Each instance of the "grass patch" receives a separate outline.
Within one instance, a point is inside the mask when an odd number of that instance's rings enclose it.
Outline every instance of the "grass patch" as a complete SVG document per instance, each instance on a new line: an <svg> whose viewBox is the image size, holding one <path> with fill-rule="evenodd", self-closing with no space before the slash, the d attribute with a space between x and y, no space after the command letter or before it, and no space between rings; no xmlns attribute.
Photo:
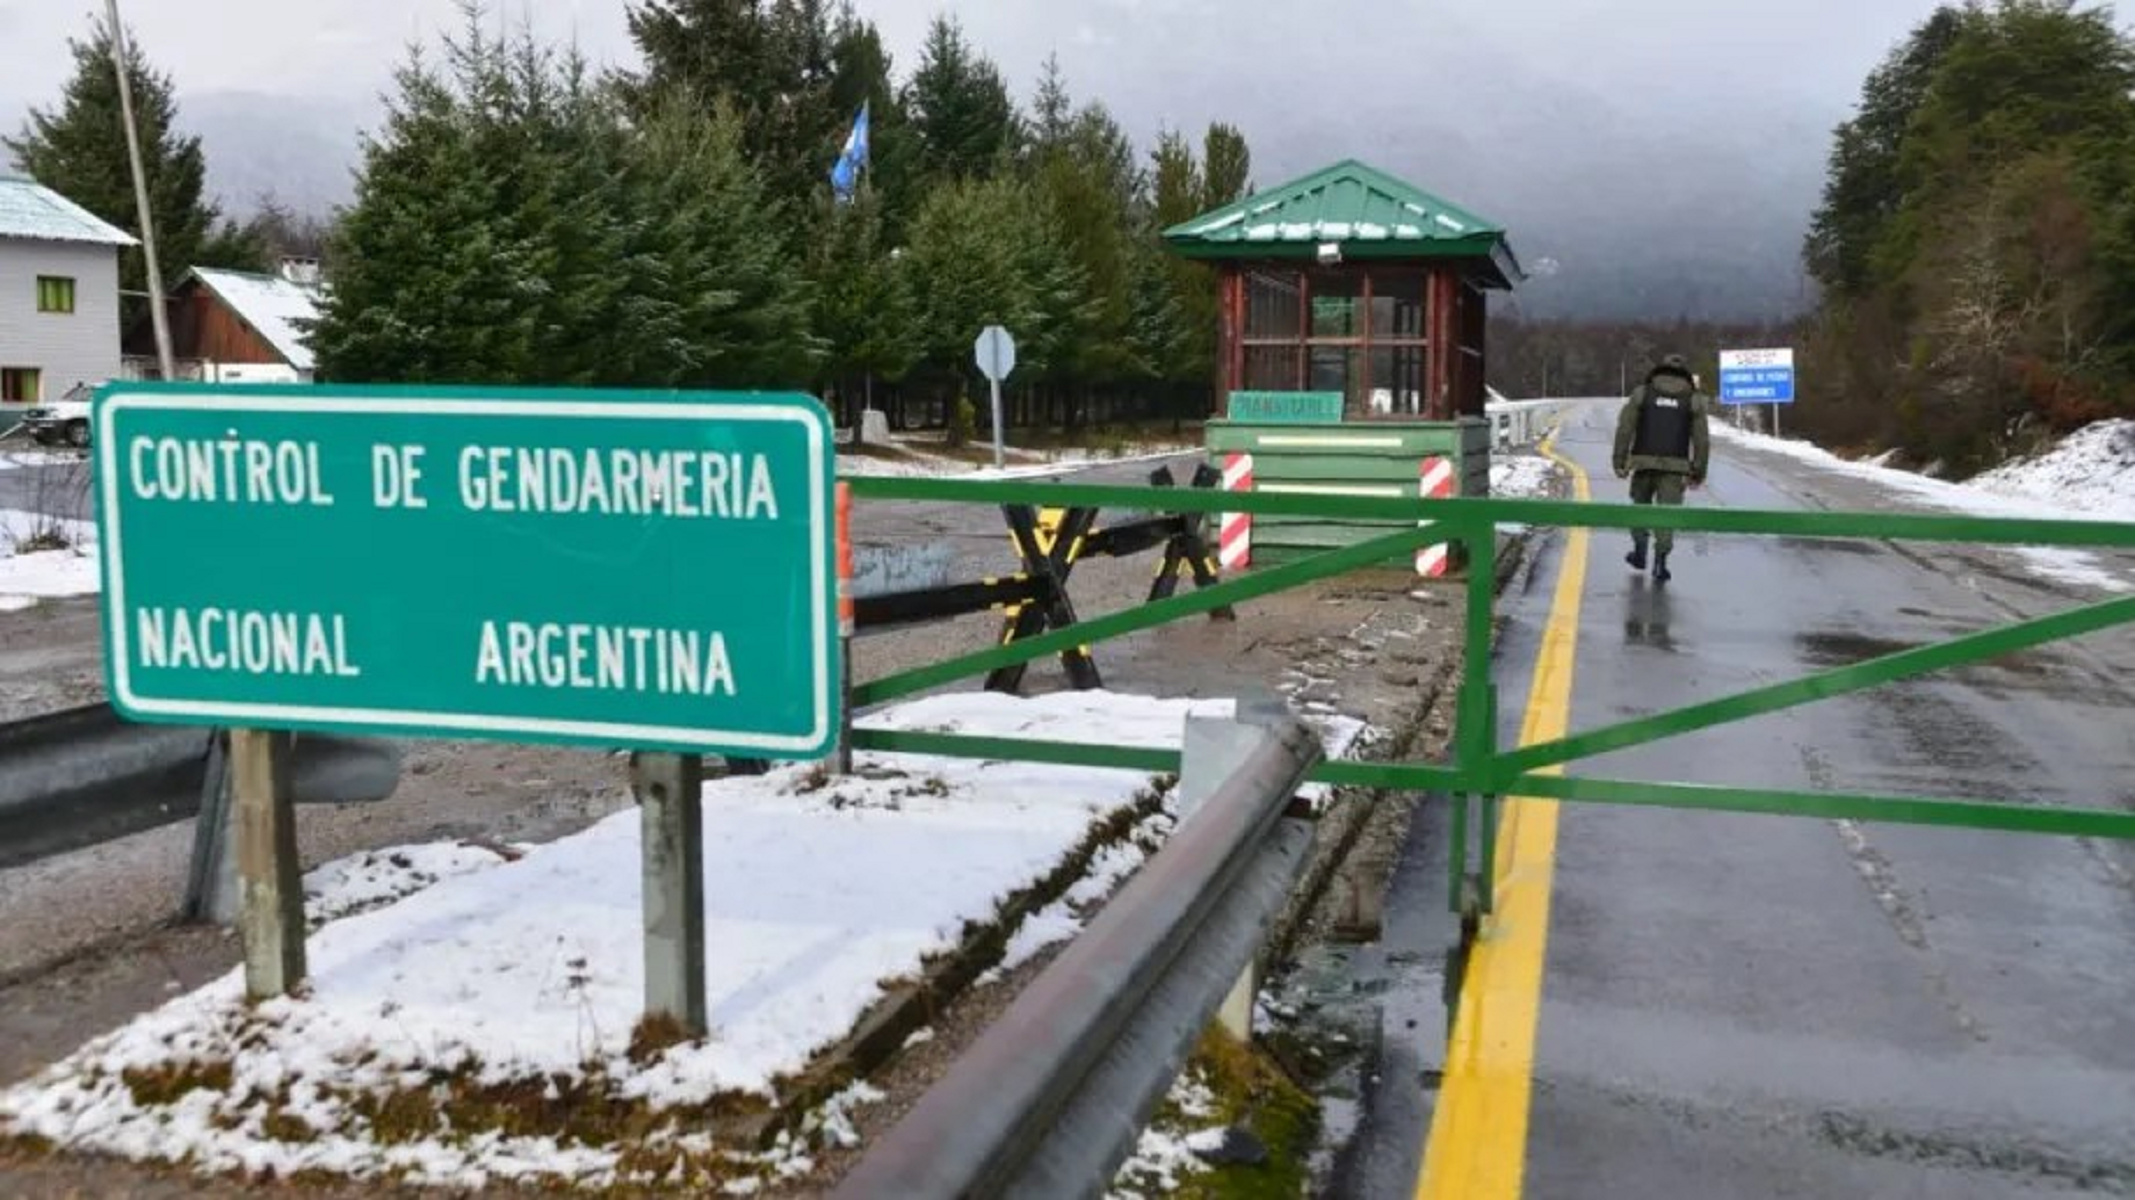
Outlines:
<svg viewBox="0 0 2135 1200"><path fill-rule="evenodd" d="M18 541L15 547L16 554L25 554L54 551L70 550L74 548L72 540L62 531L55 527L47 527L34 532Z"/></svg>
<svg viewBox="0 0 2135 1200"><path fill-rule="evenodd" d="M1215 1095L1214 1113L1192 1118L1166 1103L1156 1118L1159 1127L1184 1132L1217 1126L1247 1130L1267 1149L1267 1161L1257 1164L1226 1164L1183 1178L1171 1196L1186 1200L1289 1200L1307 1194L1309 1162L1319 1124L1318 1103L1263 1054L1219 1029L1208 1031L1187 1065Z"/></svg>
<svg viewBox="0 0 2135 1200"><path fill-rule="evenodd" d="M145 1107L172 1105L193 1091L204 1089L219 1093L227 1093L233 1081L233 1063L226 1058L206 1061L194 1060L161 1064L153 1067L132 1067L122 1071L121 1078L136 1104Z"/></svg>
<svg viewBox="0 0 2135 1200"><path fill-rule="evenodd" d="M277 1107L262 1120L262 1131L265 1136L275 1141L292 1144L307 1144L317 1139L318 1131L302 1118Z"/></svg>
<svg viewBox="0 0 2135 1200"><path fill-rule="evenodd" d="M642 1016L634 1028L627 1052L628 1060L641 1067L649 1065L670 1049L693 1040L691 1031L679 1018L667 1013L655 1013Z"/></svg>

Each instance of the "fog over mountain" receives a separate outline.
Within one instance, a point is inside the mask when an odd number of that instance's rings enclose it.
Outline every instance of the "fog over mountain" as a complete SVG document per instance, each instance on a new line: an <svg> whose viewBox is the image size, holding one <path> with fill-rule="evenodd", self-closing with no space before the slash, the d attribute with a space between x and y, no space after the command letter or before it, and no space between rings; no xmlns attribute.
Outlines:
<svg viewBox="0 0 2135 1200"><path fill-rule="evenodd" d="M908 70L930 15L947 7L1026 94L1046 53L1057 53L1078 99L1101 98L1143 143L1165 126L1197 130L1213 118L1240 124L1254 148L1256 183L1268 185L1344 157L1360 157L1506 224L1534 278L1516 297L1521 310L1539 315L1758 318L1794 311L1807 300L1798 264L1801 235L1820 188L1831 127L1846 116L1864 73L1933 6L1923 0L1801 0L1754 6L1687 0L1325 0L1309 5L1273 0L994 0L947 6L940 0L862 0L856 7L876 21ZM376 124L379 93L411 39L431 39L458 21L452 0L199 0L180 6L132 2L127 13L146 52L179 82L185 122L205 138L212 187L237 211L265 192L310 211L347 199L359 128ZM86 6L46 0L0 0L0 123L13 130L26 104L50 102L70 66L63 40L86 26ZM631 64L623 0L516 0L494 19L530 22L545 37L576 40L598 64Z"/></svg>

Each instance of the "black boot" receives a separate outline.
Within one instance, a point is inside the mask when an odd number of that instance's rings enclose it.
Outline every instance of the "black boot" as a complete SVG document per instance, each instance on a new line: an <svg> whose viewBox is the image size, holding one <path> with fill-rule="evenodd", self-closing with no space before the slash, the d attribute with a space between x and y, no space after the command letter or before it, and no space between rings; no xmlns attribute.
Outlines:
<svg viewBox="0 0 2135 1200"><path fill-rule="evenodd" d="M1647 558L1646 547L1643 542L1635 542L1634 547L1625 557L1625 562L1635 570L1644 571L1647 566Z"/></svg>
<svg viewBox="0 0 2135 1200"><path fill-rule="evenodd" d="M1653 577L1656 582L1663 583L1667 582L1673 577L1668 567L1668 552L1662 551L1656 555L1653 568Z"/></svg>

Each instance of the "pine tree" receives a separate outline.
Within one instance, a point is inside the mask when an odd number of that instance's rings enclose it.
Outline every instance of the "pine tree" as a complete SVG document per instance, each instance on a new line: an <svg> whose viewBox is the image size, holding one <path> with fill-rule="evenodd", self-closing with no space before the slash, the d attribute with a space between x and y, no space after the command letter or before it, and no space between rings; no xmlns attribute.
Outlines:
<svg viewBox="0 0 2135 1200"><path fill-rule="evenodd" d="M1235 126L1219 122L1210 124L1204 137L1202 206L1204 211L1220 208L1246 196L1251 190L1251 155L1244 133Z"/></svg>
<svg viewBox="0 0 2135 1200"><path fill-rule="evenodd" d="M722 107L710 113L679 99L656 108L633 147L633 202L650 238L644 249L661 267L658 298L672 306L678 323L672 357L655 382L663 386L738 388L796 386L812 378L823 349L812 333L809 289L787 245L785 209L767 195L765 184L744 155L741 117Z"/></svg>
<svg viewBox="0 0 2135 1200"><path fill-rule="evenodd" d="M1218 309L1214 273L1201 264L1170 256L1164 263L1168 298L1176 317L1169 323L1179 331L1178 340L1168 347L1157 365L1162 379L1177 383L1199 382L1211 378L1214 362ZM1166 229L1188 221L1204 212L1210 194L1203 171L1188 140L1175 131L1164 131L1153 150L1152 201L1157 229Z"/></svg>
<svg viewBox="0 0 2135 1200"><path fill-rule="evenodd" d="M1859 113L1837 129L1823 201L1814 215L1804 254L1812 275L1828 289L1842 295L1859 295L1870 286L1871 259L1902 199L1904 188L1898 172L1904 141L1939 64L1969 19L1963 10L1944 5L1913 30L1905 44L1895 49L1864 83Z"/></svg>
<svg viewBox="0 0 2135 1200"><path fill-rule="evenodd" d="M1072 124L1073 104L1057 54L1051 54L1045 60L1033 105L1031 135L1035 147L1041 151L1058 148L1066 142Z"/></svg>
<svg viewBox="0 0 2135 1200"><path fill-rule="evenodd" d="M993 175L1022 142L1021 122L998 67L970 45L955 19L943 15L932 22L917 68L905 92L905 104L920 138L922 169L932 179L981 179Z"/></svg>
<svg viewBox="0 0 2135 1200"><path fill-rule="evenodd" d="M1057 322L1056 369L1062 375L1083 386L1116 384L1138 373L1139 364L1127 337L1133 314L1131 249L1132 215L1141 188L1131 144L1107 112L1094 103L1068 116L1069 97L1055 70L1041 89L1037 127L1035 193L1049 221L1034 226L1030 237L1058 247L1081 294L1053 306Z"/></svg>
<svg viewBox="0 0 2135 1200"><path fill-rule="evenodd" d="M849 402L865 395L871 382L899 380L919 357L913 295L902 261L889 255L884 245L882 205L874 187L863 183L851 203L820 202L809 272L814 294L814 331L825 352L820 374Z"/></svg>
<svg viewBox="0 0 2135 1200"><path fill-rule="evenodd" d="M19 135L2 140L28 174L113 225L140 236L139 212L133 185L109 27L97 19L85 41L69 40L75 68L56 107L32 109ZM258 270L266 267L264 248L235 225L221 221L217 206L203 197L205 164L199 139L176 132L177 107L172 79L149 65L129 30L129 85L138 129L163 282L167 288L190 266L208 266ZM145 254L136 247L121 254L121 288L145 296ZM143 311L137 299L128 301L128 314Z"/></svg>
<svg viewBox="0 0 2135 1200"><path fill-rule="evenodd" d="M625 88L640 115L682 93L708 111L722 104L732 108L741 121L743 152L762 174L769 196L785 204L804 205L822 189L852 113L842 111L834 84L839 32L826 0L652 0L630 13L629 24L647 67Z"/></svg>
<svg viewBox="0 0 2135 1200"><path fill-rule="evenodd" d="M345 214L333 248L338 270L311 339L322 376L344 381L413 382L523 382L535 374L540 335L536 299L549 290L537 251L512 225L503 187L479 126L476 106L505 86L497 49L476 26L466 42L447 42L445 66L435 68L418 49L396 73L397 94L389 103L383 131L366 139L354 202Z"/></svg>
<svg viewBox="0 0 2135 1200"><path fill-rule="evenodd" d="M789 386L807 379L814 355L806 289L786 248L783 221L742 151L739 118L685 96L651 104L635 124L574 54L557 55L522 35L510 42L486 36L474 12L435 68L419 53L401 70L384 132L367 143L357 194L334 243L335 282L314 335L323 373L342 379L696 387Z"/></svg>
<svg viewBox="0 0 2135 1200"><path fill-rule="evenodd" d="M906 258L918 311L922 360L930 374L962 381L969 373L971 339L988 324L1002 324L1018 337L1020 375L1026 359L1042 364L1037 281L1030 272L1034 257L1026 243L1029 193L1011 177L989 180L952 180L932 188L915 214Z"/></svg>

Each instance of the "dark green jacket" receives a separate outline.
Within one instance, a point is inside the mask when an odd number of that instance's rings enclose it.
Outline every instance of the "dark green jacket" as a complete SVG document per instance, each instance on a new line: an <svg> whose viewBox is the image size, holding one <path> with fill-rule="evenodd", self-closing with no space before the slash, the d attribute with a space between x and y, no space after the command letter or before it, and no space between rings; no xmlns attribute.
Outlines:
<svg viewBox="0 0 2135 1200"><path fill-rule="evenodd" d="M1620 414L1615 438L1612 465L1619 474L1643 471L1658 471L1687 475L1694 481L1703 482L1707 472L1710 448L1708 421L1710 400L1700 392L1687 374L1664 367L1656 370L1630 396ZM1686 458L1633 454L1642 406L1649 396L1656 393L1688 401L1691 408L1691 456Z"/></svg>

